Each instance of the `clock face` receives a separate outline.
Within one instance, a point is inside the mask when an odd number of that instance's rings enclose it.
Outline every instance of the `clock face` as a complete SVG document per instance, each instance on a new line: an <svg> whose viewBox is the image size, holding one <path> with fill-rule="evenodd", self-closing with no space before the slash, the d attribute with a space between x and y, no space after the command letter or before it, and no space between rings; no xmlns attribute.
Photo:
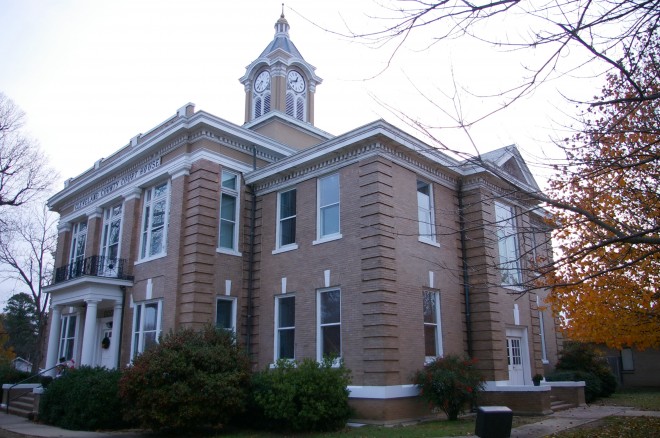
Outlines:
<svg viewBox="0 0 660 438"><path fill-rule="evenodd" d="M270 82L270 75L268 71L262 71L257 77L255 81L254 88L256 92L260 93L264 91L268 86Z"/></svg>
<svg viewBox="0 0 660 438"><path fill-rule="evenodd" d="M290 88L294 91L298 93L302 93L305 88L305 82L302 76L296 71L290 71L287 76L287 82Z"/></svg>

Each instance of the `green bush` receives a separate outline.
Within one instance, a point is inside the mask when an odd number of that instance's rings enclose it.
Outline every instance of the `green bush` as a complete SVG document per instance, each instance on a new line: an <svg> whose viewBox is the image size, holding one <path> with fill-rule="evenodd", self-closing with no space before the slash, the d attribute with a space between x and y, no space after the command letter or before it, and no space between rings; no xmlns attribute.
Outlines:
<svg viewBox="0 0 660 438"><path fill-rule="evenodd" d="M348 403L349 392L347 387L350 382L350 372L342 363L334 367L332 359L326 359L320 363L311 359L305 359L299 362L281 360L277 362L275 367L255 374L252 381L253 385L252 402L261 416L261 426L282 430L299 431L321 431L336 430L344 427L351 413Z"/></svg>
<svg viewBox="0 0 660 438"><path fill-rule="evenodd" d="M46 387L40 402L39 420L45 423L72 430L78 430L119 429L128 426L121 416L121 401L119 397L118 387L121 371L97 367L93 368L84 366L77 369L72 370L64 376L54 380Z"/></svg>
<svg viewBox="0 0 660 438"><path fill-rule="evenodd" d="M32 375L28 372L19 371L12 367L10 362L3 362L0 366L0 383L17 383L26 379Z"/></svg>
<svg viewBox="0 0 660 438"><path fill-rule="evenodd" d="M125 413L126 417L137 422L143 427L157 431L165 429L186 430L224 425L245 409L250 375L248 358L237 345L231 333L207 325L202 330L184 329L166 336L157 344L136 358L131 367L125 370L120 382L120 392L126 406Z"/></svg>
<svg viewBox="0 0 660 438"><path fill-rule="evenodd" d="M484 380L480 372L474 368L474 360L464 359L450 355L443 358L438 358L425 366L423 370L416 372L413 381L420 389L421 397L444 412L450 421L457 420L459 414L476 401L479 391L483 389Z"/></svg>
<svg viewBox="0 0 660 438"><path fill-rule="evenodd" d="M561 371L556 371L546 376L546 381L585 381L585 401L589 403L596 399L601 394L602 388L600 379L592 373L578 370L565 370Z"/></svg>
<svg viewBox="0 0 660 438"><path fill-rule="evenodd" d="M557 371L582 371L590 373L596 376L600 382L600 392L596 395L602 397L607 397L614 393L617 385L615 376L613 375L607 362L600 352L594 345L576 342L566 342L556 367Z"/></svg>

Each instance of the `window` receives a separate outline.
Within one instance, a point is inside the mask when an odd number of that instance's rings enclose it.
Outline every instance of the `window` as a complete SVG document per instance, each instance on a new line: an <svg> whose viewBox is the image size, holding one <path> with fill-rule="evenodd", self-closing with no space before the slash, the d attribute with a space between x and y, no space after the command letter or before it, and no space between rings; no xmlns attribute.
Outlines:
<svg viewBox="0 0 660 438"><path fill-rule="evenodd" d="M223 171L221 179L220 221L219 239L218 248L234 253L237 252L238 230L238 175L227 171Z"/></svg>
<svg viewBox="0 0 660 438"><path fill-rule="evenodd" d="M507 337L506 343L507 347L507 361L509 366L513 365L518 366L522 365L522 354L521 339L516 337Z"/></svg>
<svg viewBox="0 0 660 438"><path fill-rule="evenodd" d="M543 363L545 364L549 363L547 355L547 349L545 335L544 318L544 314L543 309L539 308L539 321L540 327L541 349L542 354L541 358ZM537 298L537 307L539 307L540 302L538 295Z"/></svg>
<svg viewBox="0 0 660 438"><path fill-rule="evenodd" d="M122 214L122 204L119 204L105 210L104 215L104 222L102 231L101 246L101 275L110 276L115 276L118 272L118 261L119 255L120 237Z"/></svg>
<svg viewBox="0 0 660 438"><path fill-rule="evenodd" d="M521 284L521 275L517 233L516 229L514 207L499 203L495 203L496 217L496 221L499 256L499 267L501 274L501 282L505 285L515 286Z"/></svg>
<svg viewBox="0 0 660 438"><path fill-rule="evenodd" d="M341 357L341 309L340 311L341 300L340 289L321 291L318 294L317 307L318 320L317 343L318 359L319 361L326 357L332 357L337 358Z"/></svg>
<svg viewBox="0 0 660 438"><path fill-rule="evenodd" d="M283 296L276 298L275 304L275 311L276 319L275 326L276 330L275 337L275 360L282 359L295 359L295 353L294 349L295 341L295 296Z"/></svg>
<svg viewBox="0 0 660 438"><path fill-rule="evenodd" d="M58 354L58 360L63 357L65 361L73 359L75 351L76 344L77 318L77 314L63 315L61 319L60 336L60 340Z"/></svg>
<svg viewBox="0 0 660 438"><path fill-rule="evenodd" d="M70 277L79 277L83 272L83 264L85 256L85 248L87 236L87 222L85 221L73 224L72 233L72 237L70 254L69 265Z"/></svg>
<svg viewBox="0 0 660 438"><path fill-rule="evenodd" d="M169 190L169 182L167 181L150 188L145 191L145 198L143 211L142 230L140 258L144 259L164 255L166 251L166 238L168 214Z"/></svg>
<svg viewBox="0 0 660 438"><path fill-rule="evenodd" d="M419 239L425 241L435 242L436 238L433 209L432 192L431 184L417 180L417 187L418 213L419 235Z"/></svg>
<svg viewBox="0 0 660 438"><path fill-rule="evenodd" d="M629 348L624 348L621 350L622 370L623 371L634 371L633 351Z"/></svg>
<svg viewBox="0 0 660 438"><path fill-rule="evenodd" d="M441 332L441 320L439 294L438 292L424 291L423 296L424 339L425 345L425 357L427 362L443 355L442 339Z"/></svg>
<svg viewBox="0 0 660 438"><path fill-rule="evenodd" d="M216 327L235 332L236 330L236 312L235 299L231 298L218 298L216 308Z"/></svg>
<svg viewBox="0 0 660 438"><path fill-rule="evenodd" d="M305 121L305 100L304 96L300 95L296 95L292 92L287 92L285 102L286 111L287 115L291 116L301 121Z"/></svg>
<svg viewBox="0 0 660 438"><path fill-rule="evenodd" d="M340 232L340 198L339 173L318 179L318 238L323 239L337 237L341 237Z"/></svg>
<svg viewBox="0 0 660 438"><path fill-rule="evenodd" d="M289 245L294 245L296 241L296 190L292 189L285 192L279 193L278 200L278 212L277 235L277 247L280 248Z"/></svg>
<svg viewBox="0 0 660 438"><path fill-rule="evenodd" d="M162 300L149 302L136 304L134 307L133 336L131 354L132 359L146 350L159 342L161 331Z"/></svg>

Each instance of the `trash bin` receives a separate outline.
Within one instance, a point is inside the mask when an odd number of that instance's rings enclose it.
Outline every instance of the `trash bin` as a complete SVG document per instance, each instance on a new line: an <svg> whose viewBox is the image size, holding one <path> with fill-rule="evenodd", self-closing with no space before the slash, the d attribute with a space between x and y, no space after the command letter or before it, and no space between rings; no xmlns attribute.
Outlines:
<svg viewBox="0 0 660 438"><path fill-rule="evenodd" d="M511 430L513 414L512 410L505 406L483 406L478 408L474 434L481 438L509 438L511 434Z"/></svg>

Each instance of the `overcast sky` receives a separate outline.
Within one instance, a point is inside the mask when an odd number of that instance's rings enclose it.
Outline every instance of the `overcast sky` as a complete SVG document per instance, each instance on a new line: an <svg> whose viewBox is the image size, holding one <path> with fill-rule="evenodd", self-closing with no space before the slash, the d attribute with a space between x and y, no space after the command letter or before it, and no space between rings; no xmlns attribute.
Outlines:
<svg viewBox="0 0 660 438"><path fill-rule="evenodd" d="M146 132L171 116L186 103L237 124L244 123L244 90L238 79L274 36L274 25L282 10L281 0L124 0L102 1L78 0L0 0L0 89L27 114L27 129L39 142L59 175L55 187L60 189L64 180L84 172L97 160L126 145L133 136ZM284 8L292 40L323 81L317 88L315 126L337 135L381 117L410 131L383 107L383 103L429 123L444 124L439 110L428 104L411 83L436 100L444 110L453 114L456 102L441 97L452 93L456 82L461 93L461 113L473 118L498 99L471 98L470 94L491 93L521 75L525 64L533 61L534 54L501 53L464 39L423 49L437 30L429 29L416 35L393 59L389 67L380 74L391 55L391 47L376 49L322 30L346 31L345 24L358 31L380 27L384 22L371 17L386 14L373 0L338 0L328 1L288 0ZM576 85L566 79L548 84L516 106L475 126L469 132L481 153L514 143L518 145L534 171L551 148L550 136L562 134L555 127L565 122L561 113L574 111L560 95ZM443 129L436 134L454 149L475 152L464 133ZM511 32L521 20L494 25L493 32ZM590 98L599 84L580 82L578 90Z"/></svg>

